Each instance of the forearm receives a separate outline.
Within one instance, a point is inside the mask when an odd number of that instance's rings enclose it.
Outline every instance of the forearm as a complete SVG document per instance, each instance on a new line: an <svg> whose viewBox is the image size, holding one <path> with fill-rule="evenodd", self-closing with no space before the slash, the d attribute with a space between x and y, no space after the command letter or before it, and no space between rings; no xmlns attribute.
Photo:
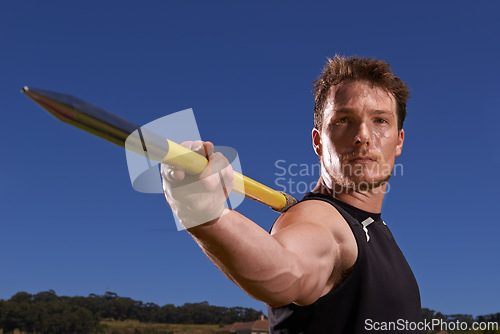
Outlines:
<svg viewBox="0 0 500 334"><path fill-rule="evenodd" d="M301 280L303 275L303 271L295 254L287 250L275 239L259 226L247 218L234 211L228 211L216 221L212 223L195 227L188 230L206 254L217 266L222 272L251 296L268 304L274 306L284 305L294 301L299 297Z"/></svg>

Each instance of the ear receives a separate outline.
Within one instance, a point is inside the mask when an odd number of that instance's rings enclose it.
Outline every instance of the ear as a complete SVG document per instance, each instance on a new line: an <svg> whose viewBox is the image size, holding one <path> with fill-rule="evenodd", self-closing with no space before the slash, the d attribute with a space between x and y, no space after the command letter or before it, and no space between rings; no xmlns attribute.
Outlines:
<svg viewBox="0 0 500 334"><path fill-rule="evenodd" d="M403 129L401 129L400 131L399 129L398 139L398 143L396 147L396 157L400 156L401 155L404 141L405 133Z"/></svg>
<svg viewBox="0 0 500 334"><path fill-rule="evenodd" d="M312 138L313 148L316 154L321 157L322 153L322 145L320 132L315 126L312 130Z"/></svg>

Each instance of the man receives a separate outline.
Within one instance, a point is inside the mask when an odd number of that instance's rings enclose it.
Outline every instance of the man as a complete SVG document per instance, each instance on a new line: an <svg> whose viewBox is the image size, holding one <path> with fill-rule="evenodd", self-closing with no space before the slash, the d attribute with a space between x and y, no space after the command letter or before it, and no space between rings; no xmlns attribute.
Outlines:
<svg viewBox="0 0 500 334"><path fill-rule="evenodd" d="M249 219L224 207L224 201L232 186L232 170L223 156L213 153L213 144L189 141L185 146L208 157L209 165L200 175L188 177L181 171L163 165L162 170L166 198L181 222L211 260L234 282L250 295L268 304L271 333L374 333L380 330L396 333L410 332L421 319L420 298L417 283L409 266L380 215L383 199L396 157L401 154L404 140L403 125L409 91L405 84L391 72L389 65L379 60L352 57L347 59L339 56L329 60L315 86L315 126L312 132L313 147L321 162L321 175L314 190L278 218L269 234ZM197 183L199 188L186 190L182 192L183 186Z"/></svg>

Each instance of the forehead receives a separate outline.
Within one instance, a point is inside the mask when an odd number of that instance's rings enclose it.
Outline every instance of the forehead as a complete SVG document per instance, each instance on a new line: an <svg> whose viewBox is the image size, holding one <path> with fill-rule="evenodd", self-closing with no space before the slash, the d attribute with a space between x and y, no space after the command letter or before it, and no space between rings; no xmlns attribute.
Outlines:
<svg viewBox="0 0 500 334"><path fill-rule="evenodd" d="M331 114L343 110L348 110L360 112L381 111L386 111L396 116L396 102L394 96L386 90L370 82L362 80L346 80L335 86L331 86L329 93L325 110L325 117L327 113Z"/></svg>

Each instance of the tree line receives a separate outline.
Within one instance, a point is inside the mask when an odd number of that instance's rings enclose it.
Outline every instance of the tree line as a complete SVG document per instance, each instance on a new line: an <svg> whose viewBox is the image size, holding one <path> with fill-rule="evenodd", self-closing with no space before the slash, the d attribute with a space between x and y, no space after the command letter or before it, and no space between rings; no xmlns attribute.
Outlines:
<svg viewBox="0 0 500 334"><path fill-rule="evenodd" d="M170 304L159 306L153 303L145 303L126 297L121 297L112 292L107 292L103 295L91 294L87 297L77 297L57 296L53 289L32 295L26 292L19 292L8 300L0 301L0 328L5 333L10 333L17 329L23 332L30 333L97 333L103 331L99 324L101 319L126 320L136 320L141 322L179 324L229 324L235 322L243 322L257 320L262 313L251 308L211 306L208 302L194 303L187 303L181 306Z"/></svg>
<svg viewBox="0 0 500 334"><path fill-rule="evenodd" d="M8 300L0 301L0 327L4 334L11 333L16 329L26 333L76 333L102 333L103 329L99 322L104 319L125 320L135 320L148 323L193 324L218 324L223 325L238 322L246 322L258 319L262 313L251 308L211 306L208 302L194 303L187 303L181 306L170 304L159 306L153 303L145 303L126 297L121 297L112 292L107 292L103 295L91 294L87 297L77 297L57 296L53 289L32 295L26 292L19 292ZM466 314L460 314L446 315L427 308L422 309L423 318L428 320L439 319L448 322L460 321L471 324L475 322L495 322L500 323L500 313L474 317Z"/></svg>
<svg viewBox="0 0 500 334"><path fill-rule="evenodd" d="M471 315L465 314L456 314L446 315L427 308L423 308L422 311L423 318L428 320L437 319L441 319L445 322L457 322L455 321L464 322L470 324L477 322L495 322L500 323L500 313L491 314L487 315L482 315L475 317Z"/></svg>

